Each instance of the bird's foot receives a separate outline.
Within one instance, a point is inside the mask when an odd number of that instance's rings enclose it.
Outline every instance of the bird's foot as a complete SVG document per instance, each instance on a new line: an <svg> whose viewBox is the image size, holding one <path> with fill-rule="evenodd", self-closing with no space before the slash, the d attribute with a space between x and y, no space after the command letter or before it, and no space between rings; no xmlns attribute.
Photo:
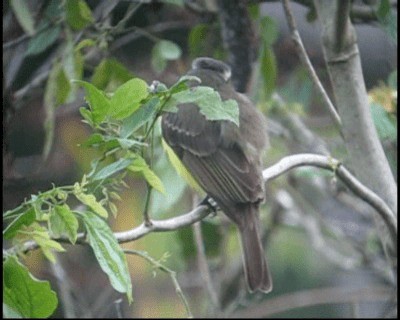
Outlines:
<svg viewBox="0 0 400 320"><path fill-rule="evenodd" d="M219 209L220 209L218 205L214 199L209 196L206 196L200 203L199 205L205 205L211 210L212 210L215 215Z"/></svg>

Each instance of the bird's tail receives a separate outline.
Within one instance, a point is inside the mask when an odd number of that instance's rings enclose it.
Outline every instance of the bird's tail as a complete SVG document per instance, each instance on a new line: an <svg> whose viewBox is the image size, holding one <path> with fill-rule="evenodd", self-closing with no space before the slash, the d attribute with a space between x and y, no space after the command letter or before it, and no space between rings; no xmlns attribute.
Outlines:
<svg viewBox="0 0 400 320"><path fill-rule="evenodd" d="M258 206L254 205L247 205L244 209L245 212L241 212L241 223L238 225L241 239L244 264L245 275L249 290L252 292L258 290L266 293L272 291L272 277L271 277L260 237L258 210Z"/></svg>

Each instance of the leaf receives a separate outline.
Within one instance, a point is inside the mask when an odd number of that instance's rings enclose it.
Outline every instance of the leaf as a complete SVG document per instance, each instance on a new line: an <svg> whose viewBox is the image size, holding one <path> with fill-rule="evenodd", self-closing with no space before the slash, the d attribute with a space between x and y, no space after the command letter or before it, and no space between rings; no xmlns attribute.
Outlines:
<svg viewBox="0 0 400 320"><path fill-rule="evenodd" d="M397 137L397 127L395 118L390 118L390 114L388 114L382 106L374 102L370 104L370 106L373 120L378 133L380 139L386 139L395 140Z"/></svg>
<svg viewBox="0 0 400 320"><path fill-rule="evenodd" d="M10 3L16 18L18 22L22 28L27 34L31 36L34 35L35 31L34 24L34 20L31 13L32 13L28 5L28 2L24 0L11 0Z"/></svg>
<svg viewBox="0 0 400 320"><path fill-rule="evenodd" d="M59 252L64 252L65 250L61 245L61 244L51 239L48 230L37 223L33 223L29 228L26 228L25 233L29 235L41 248L43 253L47 259L54 263L55 263L56 259L54 255L52 250L55 250Z"/></svg>
<svg viewBox="0 0 400 320"><path fill-rule="evenodd" d="M128 167L133 161L133 159L130 159L122 158L110 164L103 168L92 177L94 181L98 180L102 180L107 178L112 175Z"/></svg>
<svg viewBox="0 0 400 320"><path fill-rule="evenodd" d="M177 93L181 91L183 91L189 88L188 82L196 82L197 85L201 83L201 79L195 76L184 75L171 87L170 92L172 94Z"/></svg>
<svg viewBox="0 0 400 320"><path fill-rule="evenodd" d="M61 31L61 27L58 25L54 26L49 26L45 28L40 32L33 37L29 42L27 50L25 53L26 56L33 55L35 55L43 52L47 49L53 44L55 43L59 36Z"/></svg>
<svg viewBox="0 0 400 320"><path fill-rule="evenodd" d="M85 97L92 111L92 119L94 124L97 125L103 121L110 112L110 100L106 97L104 93L95 87L95 86L88 82L79 80L72 80L73 83L80 85L85 88L86 92L86 96Z"/></svg>
<svg viewBox="0 0 400 320"><path fill-rule="evenodd" d="M32 207L27 210L19 214L18 217L13 220L3 231L3 238L6 239L10 239L14 237L20 229L24 226L28 226L34 222L36 218L36 214L34 208Z"/></svg>
<svg viewBox="0 0 400 320"><path fill-rule="evenodd" d="M86 47L96 46L96 41L92 39L88 38L80 41L75 47L75 51L79 51Z"/></svg>
<svg viewBox="0 0 400 320"><path fill-rule="evenodd" d="M176 106L180 104L193 103L197 105L201 113L209 120L226 120L234 123L239 127L239 108L237 102L231 99L222 101L220 95L213 88L202 86L197 86L172 95L163 108L164 111L173 112L177 110Z"/></svg>
<svg viewBox="0 0 400 320"><path fill-rule="evenodd" d="M162 182L158 177L150 168L146 162L143 158L137 155L136 156L136 157L132 164L127 169L133 172L140 173L149 184L151 187L160 192L164 194L165 194L165 190L164 186Z"/></svg>
<svg viewBox="0 0 400 320"><path fill-rule="evenodd" d="M88 194L84 193L81 187L78 183L75 183L74 188L74 194L78 200L79 200L90 208L96 213L100 216L107 219L108 215L107 210L97 201L95 196L91 194Z"/></svg>
<svg viewBox="0 0 400 320"><path fill-rule="evenodd" d="M103 220L91 212L80 213L86 228L89 243L92 248L101 268L107 275L113 288L119 292L126 293L130 304L133 300L132 295L132 286L126 258L122 250L108 224Z"/></svg>
<svg viewBox="0 0 400 320"><path fill-rule="evenodd" d="M63 235L67 236L71 243L75 244L77 237L78 226L79 226L77 218L75 216L68 206L64 204L65 205L61 205L55 206L54 210L51 212L49 220L49 228L52 232L53 236L57 238Z"/></svg>
<svg viewBox="0 0 400 320"><path fill-rule="evenodd" d="M186 168L181 161L177 156L170 146L166 143L164 139L162 139L162 145L168 156L170 162L180 177L181 176L187 183L187 184L198 192L202 194L204 192L197 182Z"/></svg>
<svg viewBox="0 0 400 320"><path fill-rule="evenodd" d="M261 68L261 73L263 80L263 85L264 95L263 100L266 100L270 98L276 87L277 69L276 61L275 56L272 49L266 46L264 46L262 50L261 63L260 70Z"/></svg>
<svg viewBox="0 0 400 320"><path fill-rule="evenodd" d="M152 97L148 102L141 106L131 115L123 120L122 126L121 128L120 135L123 139L128 137L137 130L149 121L154 118L160 101L158 97Z"/></svg>
<svg viewBox="0 0 400 320"><path fill-rule="evenodd" d="M171 41L165 40L159 40L155 45L152 50L152 58L151 62L153 67L156 72L162 72L166 66L167 60L175 60L179 59L182 53L181 49L178 45Z"/></svg>
<svg viewBox="0 0 400 320"><path fill-rule="evenodd" d="M188 37L188 42L190 57L194 58L202 55L204 51L204 44L205 40L208 35L210 30L209 25L205 24L199 24L192 28L191 30Z"/></svg>
<svg viewBox="0 0 400 320"><path fill-rule="evenodd" d="M274 19L273 19L269 16L265 16L261 18L260 22L261 34L264 44L264 45L269 47L273 45L277 39L278 37L278 31L277 24Z"/></svg>
<svg viewBox="0 0 400 320"><path fill-rule="evenodd" d="M392 10L390 0L381 0L377 11L376 12L378 19L382 25L387 34L392 38L393 42L397 45L397 16L394 12L394 10Z"/></svg>
<svg viewBox="0 0 400 320"><path fill-rule="evenodd" d="M11 256L7 258L3 263L3 304L5 303L11 310L18 313L21 317L28 318L46 318L52 315L58 304L56 293L52 290L51 290L49 282L36 279L33 275L30 274L27 268L19 263L16 257Z"/></svg>
<svg viewBox="0 0 400 320"><path fill-rule="evenodd" d="M131 114L139 108L140 102L146 98L149 94L147 84L143 79L135 78L128 81L119 87L115 92L111 100L111 115L116 119L121 119L125 118Z"/></svg>
<svg viewBox="0 0 400 320"><path fill-rule="evenodd" d="M93 17L90 9L84 0L67 0L65 10L66 8L66 19L69 25L75 30L80 30L84 28L95 21Z"/></svg>
<svg viewBox="0 0 400 320"><path fill-rule="evenodd" d="M114 59L103 59L100 63L95 69L91 80L93 85L102 90L110 91L110 92L114 91L121 85L134 77L134 75L122 64L118 60Z"/></svg>

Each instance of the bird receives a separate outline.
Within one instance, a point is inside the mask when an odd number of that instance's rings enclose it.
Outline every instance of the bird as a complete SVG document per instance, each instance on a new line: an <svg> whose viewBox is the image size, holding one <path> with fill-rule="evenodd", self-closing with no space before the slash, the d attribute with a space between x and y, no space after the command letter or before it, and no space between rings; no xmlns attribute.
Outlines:
<svg viewBox="0 0 400 320"><path fill-rule="evenodd" d="M239 126L228 120L209 120L200 111L197 103L183 103L177 105L177 112L166 112L162 115L161 126L163 138L204 191L212 198L227 217L236 225L240 235L244 268L248 292L260 291L268 294L272 289L272 279L261 240L259 214L259 207L265 197L265 187L262 175L262 156L269 145L266 118L245 95L236 91L231 83L231 68L222 61L207 57L200 57L193 60L191 69L187 72L187 76L194 76L200 79L201 83L194 81L189 82L189 87L195 87L199 85L210 87L217 91L223 101L232 99L237 102L239 110Z"/></svg>

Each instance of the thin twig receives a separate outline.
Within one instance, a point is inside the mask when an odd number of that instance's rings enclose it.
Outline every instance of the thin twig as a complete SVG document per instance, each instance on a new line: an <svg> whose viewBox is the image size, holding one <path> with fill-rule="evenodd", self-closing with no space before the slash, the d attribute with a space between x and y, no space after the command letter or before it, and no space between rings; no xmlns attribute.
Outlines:
<svg viewBox="0 0 400 320"><path fill-rule="evenodd" d="M177 279L176 272L172 270L150 256L149 256L147 252L145 252L129 249L123 249L124 253L137 255L145 259L150 262L153 266L168 274L171 278L175 288L176 292L181 299L185 307L185 309L187 313L188 318L193 318L188 302L181 288Z"/></svg>
<svg viewBox="0 0 400 320"><path fill-rule="evenodd" d="M336 12L336 28L335 32L336 32L335 38L336 40L335 47L337 51L341 51L343 47L345 39L346 39L345 34L347 33L348 23L349 14L351 6L351 2L348 0L338 0L337 3L338 8Z"/></svg>
<svg viewBox="0 0 400 320"><path fill-rule="evenodd" d="M297 29L294 17L292 12L290 8L288 0L282 0L284 10L292 38L296 46L300 59L306 68L310 75L312 81L315 86L320 94L321 98L330 114L331 115L338 130L341 132L341 119L334 106L317 75L312 65L304 46L299 33Z"/></svg>

